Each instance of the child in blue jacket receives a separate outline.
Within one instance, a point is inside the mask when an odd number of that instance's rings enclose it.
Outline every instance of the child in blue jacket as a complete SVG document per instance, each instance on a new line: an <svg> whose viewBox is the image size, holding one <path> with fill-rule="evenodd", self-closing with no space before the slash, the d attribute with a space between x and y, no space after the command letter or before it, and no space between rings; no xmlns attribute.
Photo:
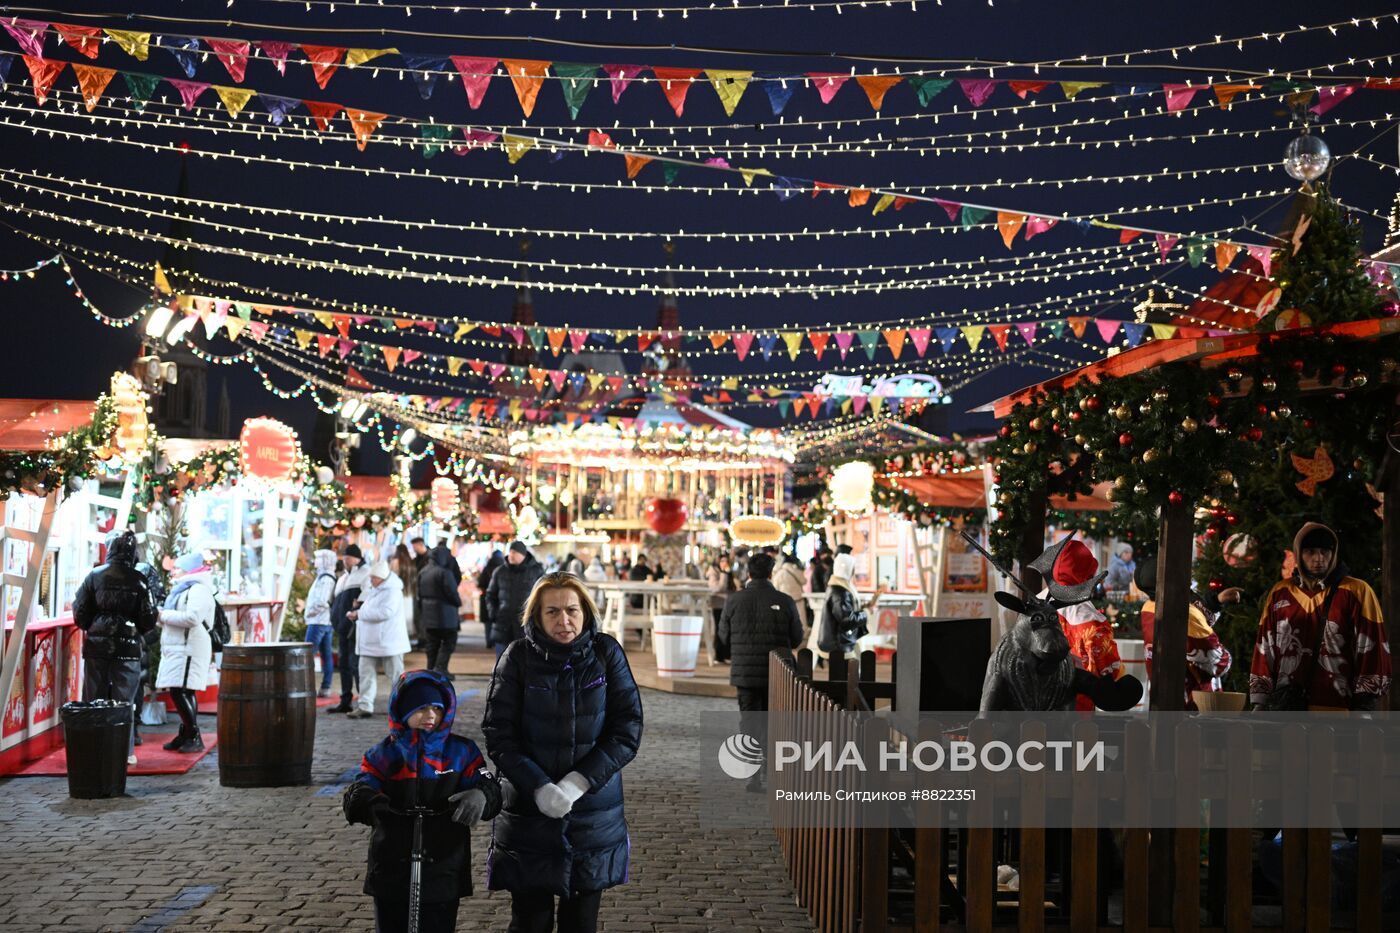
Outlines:
<svg viewBox="0 0 1400 933"><path fill-rule="evenodd" d="M389 703L390 735L364 753L360 774L344 793L343 808L348 821L373 826L364 891L375 899L376 929L381 933L407 930L410 868L414 818L407 813L414 807L427 808L431 814L424 817L420 923L422 933L454 930L460 898L472 895L470 829L480 819L492 820L500 808L501 798L498 780L485 769L485 758L472 740L450 733L457 705L455 690L442 673L421 670L405 672L394 686Z"/></svg>

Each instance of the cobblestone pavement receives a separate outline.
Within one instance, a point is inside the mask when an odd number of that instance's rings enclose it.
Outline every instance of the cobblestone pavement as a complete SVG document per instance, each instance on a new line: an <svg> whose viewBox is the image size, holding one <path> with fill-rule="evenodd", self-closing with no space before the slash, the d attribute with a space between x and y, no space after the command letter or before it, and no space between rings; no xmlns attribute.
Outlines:
<svg viewBox="0 0 1400 933"><path fill-rule="evenodd" d="M130 778L127 798L102 801L69 800L65 778L0 779L0 931L29 931L229 931L329 930L372 931L372 903L361 891L369 830L346 824L340 810L341 785L365 748L384 736L385 720L350 721L319 711L312 787L230 790L219 786L216 753L208 756L186 775ZM796 906L773 831L721 832L700 830L691 741L702 711L727 708L727 701L643 691L646 725L641 752L624 773L632 850L631 881L604 894L600 928L612 933L813 930L804 910ZM509 894L484 891L484 862L490 827L480 826L473 839L478 895L463 902L457 929L504 931L509 920ZM487 680L458 676L457 689L469 695L458 710L457 730L478 738ZM202 717L206 731L214 732L213 717Z"/></svg>

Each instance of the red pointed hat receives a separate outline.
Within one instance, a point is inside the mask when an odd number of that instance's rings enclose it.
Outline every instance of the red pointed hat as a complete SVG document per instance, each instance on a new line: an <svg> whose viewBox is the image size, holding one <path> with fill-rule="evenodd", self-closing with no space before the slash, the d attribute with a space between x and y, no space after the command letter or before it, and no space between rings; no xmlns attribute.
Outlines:
<svg viewBox="0 0 1400 933"><path fill-rule="evenodd" d="M1064 548L1056 560L1052 576L1055 583L1067 587L1077 586L1093 578L1098 571L1098 562L1088 547L1078 540L1071 540Z"/></svg>

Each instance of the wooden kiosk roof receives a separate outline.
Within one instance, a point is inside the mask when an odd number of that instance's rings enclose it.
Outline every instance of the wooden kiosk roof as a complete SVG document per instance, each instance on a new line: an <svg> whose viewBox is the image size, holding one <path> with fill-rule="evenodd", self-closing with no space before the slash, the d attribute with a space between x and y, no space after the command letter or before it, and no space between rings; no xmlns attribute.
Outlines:
<svg viewBox="0 0 1400 933"><path fill-rule="evenodd" d="M942 508L986 509L984 481L979 473L884 478L880 481L915 496L925 505ZM1050 507L1062 511L1109 511L1115 506L1106 498L1107 484L1099 484L1091 495L1081 495L1072 500L1064 496L1050 496Z"/></svg>

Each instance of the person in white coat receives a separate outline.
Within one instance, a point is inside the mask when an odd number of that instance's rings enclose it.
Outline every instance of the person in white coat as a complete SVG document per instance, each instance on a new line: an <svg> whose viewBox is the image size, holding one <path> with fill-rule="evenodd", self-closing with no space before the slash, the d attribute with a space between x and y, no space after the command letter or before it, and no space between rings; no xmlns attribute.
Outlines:
<svg viewBox="0 0 1400 933"><path fill-rule="evenodd" d="M337 556L333 550L319 549L313 553L314 570L316 575L307 595L304 613L306 625L305 639L320 657L322 678L317 697L330 697L334 665L332 648L333 632L330 609L336 585L335 568Z"/></svg>
<svg viewBox="0 0 1400 933"><path fill-rule="evenodd" d="M772 583L777 590L793 599L797 607L800 620L805 627L809 625L809 616L805 590L806 582L805 572L801 565L792 555L782 554L775 548L765 550L780 561L772 574Z"/></svg>
<svg viewBox="0 0 1400 933"><path fill-rule="evenodd" d="M370 587L362 593L362 605L347 615L355 624L355 634L359 661L358 670L360 691L356 701L356 709L348 714L348 718L372 718L377 691L376 670L381 659L389 685L396 683L403 670L403 657L411 648L404 613L402 580L392 572L386 561L378 561L369 569Z"/></svg>
<svg viewBox="0 0 1400 933"><path fill-rule="evenodd" d="M203 752L204 746L197 720L196 692L205 689L208 684L212 654L211 632L213 627L216 601L212 573L199 552L184 554L175 561L172 588L159 614L161 628L161 656L155 688L168 690L181 721L180 731L164 749L186 753Z"/></svg>

